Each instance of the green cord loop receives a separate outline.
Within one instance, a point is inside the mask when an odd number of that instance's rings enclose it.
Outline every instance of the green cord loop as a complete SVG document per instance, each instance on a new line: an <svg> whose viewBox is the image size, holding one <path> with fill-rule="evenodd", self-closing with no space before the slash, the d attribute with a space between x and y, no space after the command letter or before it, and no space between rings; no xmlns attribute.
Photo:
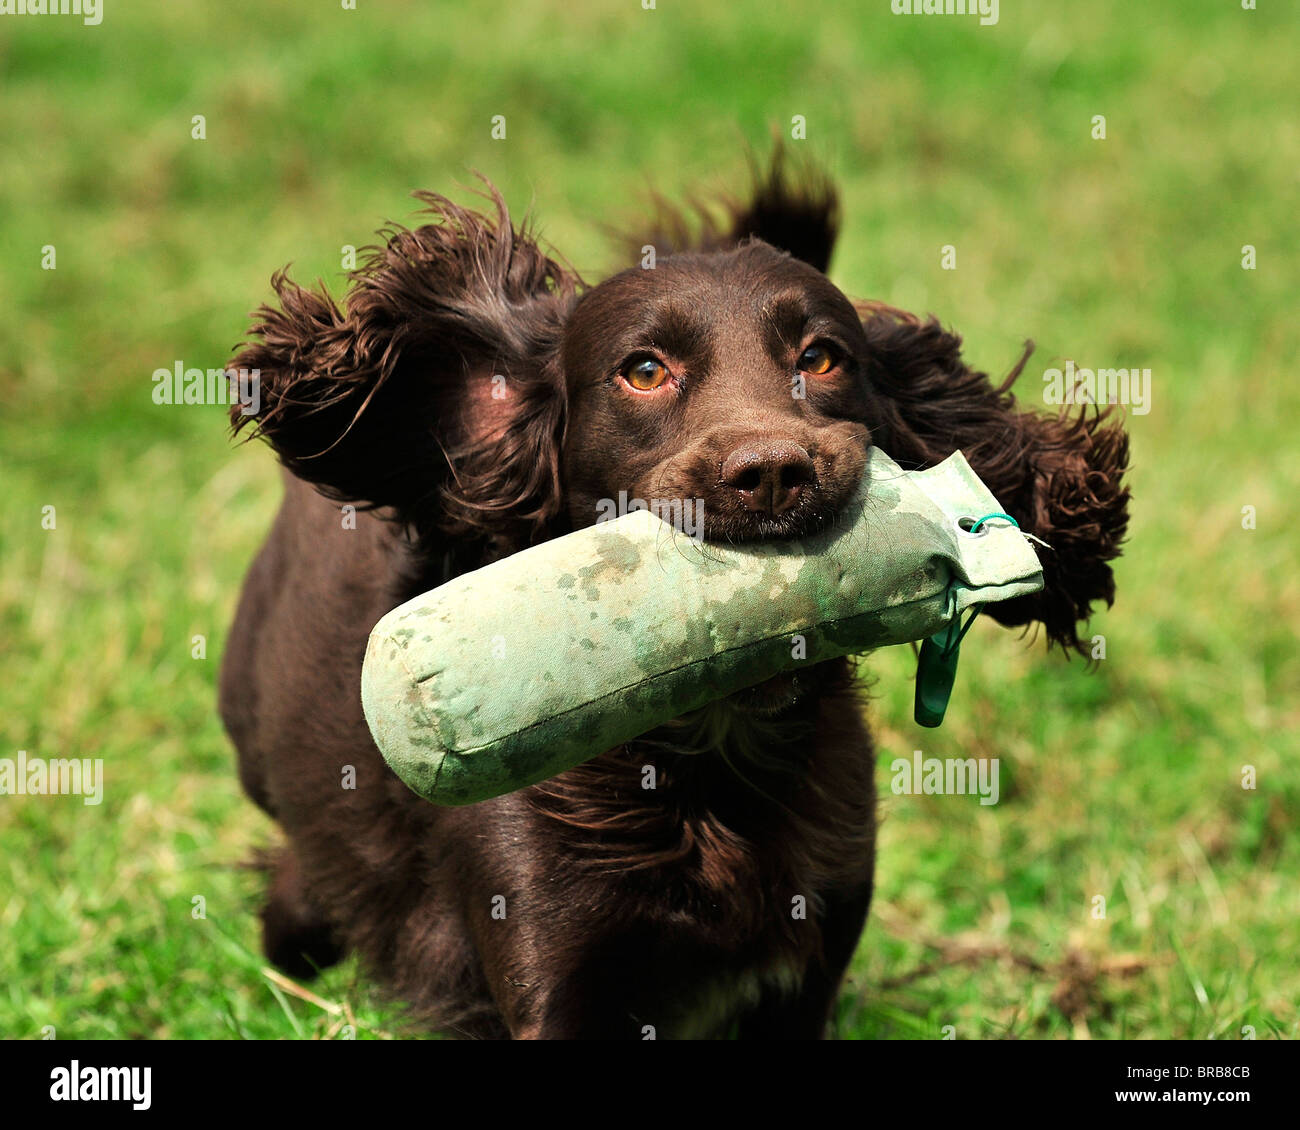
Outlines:
<svg viewBox="0 0 1300 1130"><path fill-rule="evenodd" d="M1018 529L1019 525L1015 518L1008 514L999 512L995 512L982 517L976 521L968 532L975 533L985 523L993 519L998 518L1005 519Z"/></svg>

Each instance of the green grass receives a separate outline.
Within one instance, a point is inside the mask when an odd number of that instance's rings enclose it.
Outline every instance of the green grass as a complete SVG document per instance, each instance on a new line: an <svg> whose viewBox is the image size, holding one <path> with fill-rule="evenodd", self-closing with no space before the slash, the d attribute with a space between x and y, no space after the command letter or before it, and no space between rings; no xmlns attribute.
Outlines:
<svg viewBox="0 0 1300 1130"><path fill-rule="evenodd" d="M847 222L833 277L848 292L935 313L965 333L970 358L996 373L1031 335L1040 349L1022 384L1031 401L1049 364L1151 366L1154 410L1132 418L1134 513L1116 607L1094 621L1108 652L1093 674L983 622L968 641L950 719L935 733L910 722L910 653L896 648L872 661L882 788L894 756L987 754L1002 759L1004 799L886 796L875 909L838 1009L842 1037L1068 1037L1295 1038L1300 990L1300 779L1297 536L1300 388L1288 368L1296 355L1297 14L1276 3L1245 13L1234 2L1002 4L1000 24L890 16L886 0L822 5L623 3L338 4L109 2L100 28L61 18L4 17L0 32L0 757L103 757L107 796L97 808L68 797L0 797L0 1036L281 1037L396 1034L401 1021L350 961L312 986L325 1008L268 979L256 948L260 874L240 866L276 832L241 794L214 707L215 676L241 576L269 523L280 489L267 452L229 446L219 409L153 406L150 375L156 367L222 364L277 266L338 281L341 245L363 243L383 220L409 218L412 188L450 189L481 168L579 268L598 278L611 254L593 222L634 217L647 188L734 187L745 172L740 147L805 114L806 143L842 184ZM958 270L939 269L942 245L957 246ZM1241 270L1242 245L1258 247L1258 270ZM193 114L206 115L207 140L190 140ZM1091 140L1092 115L1107 116L1107 140ZM39 269L43 245L57 247L57 270ZM507 115L507 140L488 136L496 113ZM1242 790L1242 765L1257 767L1258 789ZM1258 529L1242 530L1242 506L1256 507ZM40 528L44 505L56 506L57 529Z"/></svg>

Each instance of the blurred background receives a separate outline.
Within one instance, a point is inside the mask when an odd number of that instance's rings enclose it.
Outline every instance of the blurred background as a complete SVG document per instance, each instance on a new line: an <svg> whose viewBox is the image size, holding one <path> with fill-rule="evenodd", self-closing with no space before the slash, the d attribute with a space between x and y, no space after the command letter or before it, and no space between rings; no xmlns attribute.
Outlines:
<svg viewBox="0 0 1300 1130"><path fill-rule="evenodd" d="M998 18L893 16L889 1L681 4L679 1L105 3L103 18L0 16L0 756L103 758L103 804L62 796L0 796L0 1036L33 1037L368 1037L402 1031L398 1009L383 1004L351 961L315 981L309 992L266 973L257 943L262 875L246 866L272 825L239 793L232 752L215 713L215 677L243 572L266 532L280 494L270 452L258 445L232 447L219 406L156 406L151 375L182 360L187 367L221 367L281 266L339 289L343 246L365 244L389 220L410 220L418 187L471 199L472 168L503 189L517 217L531 208L543 235L591 280L616 263L604 225L635 220L651 187L673 197L743 189L746 144L765 154L775 127L799 155L816 159L843 191L844 233L830 275L849 294L935 314L966 337L967 358L997 376L1032 336L1021 396L1041 405L1043 370L1071 359L1083 366L1150 367L1151 412L1131 417L1134 510L1116 603L1097 617L1107 656L1091 672L1042 645L978 622L964 649L955 701L941 730L923 731L911 719L913 657L898 647L872 659L868 709L879 743L884 795L875 905L835 1021L840 1037L1296 1037L1300 999L1300 389L1296 361L1300 72L1295 67L1300 11L1268 0L1004 2ZM1001 758L1002 802L981 808L977 798L888 794L889 761L924 754ZM806 140L788 141L796 115L806 119ZM956 248L956 270L941 269L941 247Z"/></svg>

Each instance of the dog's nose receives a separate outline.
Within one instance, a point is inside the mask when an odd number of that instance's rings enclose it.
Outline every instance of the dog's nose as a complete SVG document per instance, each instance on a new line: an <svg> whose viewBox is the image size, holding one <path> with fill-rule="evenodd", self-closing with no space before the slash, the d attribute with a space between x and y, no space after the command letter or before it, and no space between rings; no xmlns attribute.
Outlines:
<svg viewBox="0 0 1300 1130"><path fill-rule="evenodd" d="M748 510L777 516L790 509L798 500L803 488L813 482L815 473L812 459L804 448L791 442L761 442L743 444L728 455L721 465L721 478L723 483L737 492Z"/></svg>

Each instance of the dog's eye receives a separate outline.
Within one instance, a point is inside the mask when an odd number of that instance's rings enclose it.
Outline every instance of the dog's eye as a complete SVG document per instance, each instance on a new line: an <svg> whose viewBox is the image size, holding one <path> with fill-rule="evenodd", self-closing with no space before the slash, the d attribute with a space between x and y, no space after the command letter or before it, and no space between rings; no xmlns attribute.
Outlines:
<svg viewBox="0 0 1300 1130"><path fill-rule="evenodd" d="M625 365L620 374L631 387L639 391L652 391L661 387L670 379L670 373L666 366L658 360L651 358L643 358Z"/></svg>
<svg viewBox="0 0 1300 1130"><path fill-rule="evenodd" d="M806 349L801 355L798 362L798 370L813 375L824 375L837 365L837 356L830 347L822 344L814 344Z"/></svg>

